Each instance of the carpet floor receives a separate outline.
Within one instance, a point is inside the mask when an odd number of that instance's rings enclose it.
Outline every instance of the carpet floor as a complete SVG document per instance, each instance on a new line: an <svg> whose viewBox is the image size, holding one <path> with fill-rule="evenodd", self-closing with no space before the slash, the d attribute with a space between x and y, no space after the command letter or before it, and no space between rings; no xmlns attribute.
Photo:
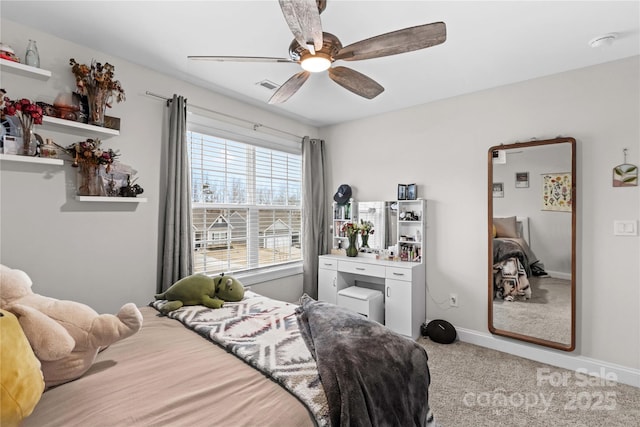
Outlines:
<svg viewBox="0 0 640 427"><path fill-rule="evenodd" d="M519 297L514 301L506 301L498 299L493 300L493 324L495 328L560 343L567 345L571 343L571 281L547 277L529 277L532 294L531 300L525 300Z"/></svg>
<svg viewBox="0 0 640 427"><path fill-rule="evenodd" d="M525 426L529 427L570 426L593 427L599 426L616 427L640 426L640 389L623 384L559 368L478 346L458 341L448 345L436 343L422 336L417 341L428 350L431 384L429 390L429 401L437 422L441 427L466 426ZM615 377L614 373L604 373L610 378Z"/></svg>

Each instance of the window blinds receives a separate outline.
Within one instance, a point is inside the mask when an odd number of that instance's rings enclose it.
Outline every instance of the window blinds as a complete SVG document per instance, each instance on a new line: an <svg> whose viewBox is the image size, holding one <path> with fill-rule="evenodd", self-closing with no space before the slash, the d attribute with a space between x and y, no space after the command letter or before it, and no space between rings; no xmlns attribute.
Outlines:
<svg viewBox="0 0 640 427"><path fill-rule="evenodd" d="M268 143L257 145L214 135L214 129L191 125L187 134L191 169L194 262L195 272L214 274L257 270L302 260L301 245L301 213L302 159L300 154L268 148Z"/></svg>

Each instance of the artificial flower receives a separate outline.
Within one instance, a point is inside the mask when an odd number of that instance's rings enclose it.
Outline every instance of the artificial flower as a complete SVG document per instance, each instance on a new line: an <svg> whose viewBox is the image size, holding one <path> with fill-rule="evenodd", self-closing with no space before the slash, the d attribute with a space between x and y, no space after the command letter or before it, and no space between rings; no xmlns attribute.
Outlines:
<svg viewBox="0 0 640 427"><path fill-rule="evenodd" d="M341 231L345 234L345 236L349 237L358 234L360 230L360 225L357 223L347 222L343 224Z"/></svg>
<svg viewBox="0 0 640 427"><path fill-rule="evenodd" d="M32 102L28 99L24 98L17 100L12 100L8 97L3 97L2 110L3 113L10 116L17 116L23 126L31 127L34 124L42 124L43 111L41 107Z"/></svg>
<svg viewBox="0 0 640 427"><path fill-rule="evenodd" d="M125 92L119 81L114 79L114 75L115 67L108 63L102 63L92 60L91 65L79 64L72 57L69 62L72 67L72 71L75 77L77 87L81 95L88 95L99 91L103 91L107 93L107 99L106 106L111 107L111 100L115 97L116 101L120 102L125 100Z"/></svg>
<svg viewBox="0 0 640 427"><path fill-rule="evenodd" d="M370 221L365 220L361 219L360 222L360 232L363 236L364 235L374 234L373 223Z"/></svg>
<svg viewBox="0 0 640 427"><path fill-rule="evenodd" d="M105 149L100 148L101 142L99 139L88 139L85 141L77 142L65 148L67 152L74 157L74 162L72 166L77 167L79 166L79 162L85 162L97 165L106 165L107 172L109 172L111 165L120 154L111 149Z"/></svg>

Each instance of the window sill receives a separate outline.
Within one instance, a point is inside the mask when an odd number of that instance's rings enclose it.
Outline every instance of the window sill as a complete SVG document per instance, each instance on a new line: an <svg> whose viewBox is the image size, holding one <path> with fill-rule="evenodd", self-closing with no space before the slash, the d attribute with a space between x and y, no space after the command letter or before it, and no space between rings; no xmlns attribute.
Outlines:
<svg viewBox="0 0 640 427"><path fill-rule="evenodd" d="M302 262L279 268L273 268L262 272L242 273L233 276L242 282L245 287L283 278L286 277L301 274L303 273L303 267Z"/></svg>

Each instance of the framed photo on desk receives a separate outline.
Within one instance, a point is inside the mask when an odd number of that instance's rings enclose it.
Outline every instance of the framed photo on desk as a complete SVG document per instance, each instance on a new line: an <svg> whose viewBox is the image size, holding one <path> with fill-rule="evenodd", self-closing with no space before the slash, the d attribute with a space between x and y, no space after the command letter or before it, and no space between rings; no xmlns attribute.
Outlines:
<svg viewBox="0 0 640 427"><path fill-rule="evenodd" d="M410 184L408 185L407 186L407 200L416 200L417 198L417 185L415 184Z"/></svg>
<svg viewBox="0 0 640 427"><path fill-rule="evenodd" d="M407 185L402 184L398 184L397 199L400 200L406 200L407 198Z"/></svg>

